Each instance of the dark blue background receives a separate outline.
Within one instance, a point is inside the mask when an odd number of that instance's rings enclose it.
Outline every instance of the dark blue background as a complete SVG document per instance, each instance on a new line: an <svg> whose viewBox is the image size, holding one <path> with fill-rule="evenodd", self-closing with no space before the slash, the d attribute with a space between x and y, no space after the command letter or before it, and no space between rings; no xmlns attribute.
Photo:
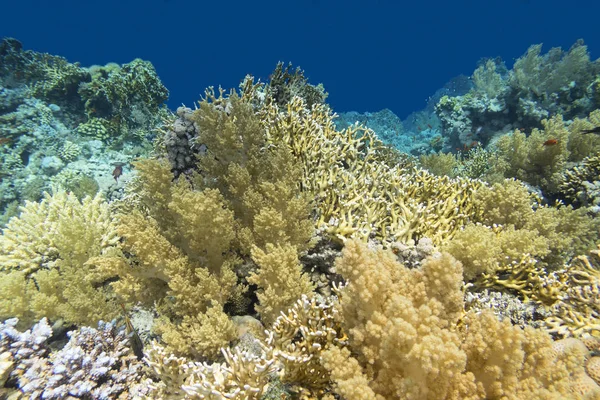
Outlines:
<svg viewBox="0 0 600 400"><path fill-rule="evenodd" d="M246 1L228 0L106 0L100 1L78 0L13 0L1 2L0 36L12 36L22 41L25 48L60 55L86 66L111 62L126 63L137 57L152 61L171 94L169 106L192 105L207 86L236 87L247 72L265 79L279 60L290 61L303 68L312 83L323 82L330 95L329 100L336 111L376 111L387 107L402 117L423 107L426 99L451 78L459 74L470 74L481 57L501 56L509 65L532 44L544 42L543 52L554 46L570 47L579 37L585 40L594 59L600 57L600 0L458 0L454 1L346 0Z"/></svg>

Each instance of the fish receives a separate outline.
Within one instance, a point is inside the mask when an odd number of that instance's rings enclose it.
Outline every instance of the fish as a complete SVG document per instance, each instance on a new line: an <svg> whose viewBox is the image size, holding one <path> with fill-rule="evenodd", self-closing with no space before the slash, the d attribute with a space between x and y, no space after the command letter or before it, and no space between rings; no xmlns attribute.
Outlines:
<svg viewBox="0 0 600 400"><path fill-rule="evenodd" d="M548 139L550 140L546 140L543 144L545 146L553 146L557 144L558 142L558 140L556 139Z"/></svg>
<svg viewBox="0 0 600 400"><path fill-rule="evenodd" d="M600 134L600 126L590 129L586 129L581 131L580 133L585 134L593 133L596 134Z"/></svg>
<svg viewBox="0 0 600 400"><path fill-rule="evenodd" d="M114 171L113 169L112 175L117 183L118 183L118 178L122 175L123 171L123 165L124 167L125 163L118 162L111 164L115 166Z"/></svg>
<svg viewBox="0 0 600 400"><path fill-rule="evenodd" d="M137 332L133 326L124 305L121 303L120 305L122 309L127 333L129 337L129 341L132 349L134 353L138 360L142 360L144 356L143 349L143 343Z"/></svg>

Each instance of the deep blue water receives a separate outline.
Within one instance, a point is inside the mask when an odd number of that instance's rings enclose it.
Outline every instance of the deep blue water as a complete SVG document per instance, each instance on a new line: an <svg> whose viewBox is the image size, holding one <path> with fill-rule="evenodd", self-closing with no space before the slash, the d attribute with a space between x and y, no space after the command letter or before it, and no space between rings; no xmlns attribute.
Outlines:
<svg viewBox="0 0 600 400"><path fill-rule="evenodd" d="M409 113L424 107L426 98L457 74L471 74L480 58L501 56L509 65L532 44L544 42L544 51L556 46L567 48L579 38L586 40L593 59L600 57L600 2L588 0L484 0L432 1L350 0L242 1L126 0L84 1L80 0L30 1L4 0L1 7L0 36L12 36L22 41L25 48L65 56L70 62L79 61L85 66L110 62L126 63L137 57L152 61L171 94L168 106L191 105L209 84L235 88L247 72L266 79L278 61L290 61L304 69L311 83L323 82L330 95L329 101L336 111L376 111L387 107L403 118Z"/></svg>

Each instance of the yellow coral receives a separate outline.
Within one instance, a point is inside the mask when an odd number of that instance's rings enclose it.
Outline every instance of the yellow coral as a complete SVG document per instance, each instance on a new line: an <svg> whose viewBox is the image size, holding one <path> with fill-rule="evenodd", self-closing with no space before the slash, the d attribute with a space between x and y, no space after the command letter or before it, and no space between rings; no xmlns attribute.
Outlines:
<svg viewBox="0 0 600 400"><path fill-rule="evenodd" d="M206 357L216 356L219 348L235 337L233 326L222 309L227 302L239 300L245 287L237 284L237 277L233 269L238 261L232 250L235 237L234 214L221 194L216 189L194 190L188 182L182 179L172 184L166 178L170 173L166 165L156 161L136 164L144 171L138 183L139 196L133 198L134 210L119 216L118 232L123 239L119 249L88 261L89 265L118 277L111 285L121 298L129 302L143 302L149 305L158 302L164 318L160 328L164 339L176 352ZM152 193L157 193L157 203L151 204Z"/></svg>
<svg viewBox="0 0 600 400"><path fill-rule="evenodd" d="M257 272L248 277L248 283L255 284L259 287L257 295L260 304L255 307L260 314L263 321L268 324L273 323L280 313L290 308L301 296L310 294L314 289L309 277L302 272L302 267L298 259L296 248L290 245L276 246L268 243L265 252L256 246L252 253L252 258L259 267Z"/></svg>
<svg viewBox="0 0 600 400"><path fill-rule="evenodd" d="M314 195L318 209L317 225L333 236L343 240L350 237L366 238L373 236L386 241L415 241L425 236L431 238L436 244L443 243L467 222L472 211L472 194L483 182L458 178L436 177L423 170L405 170L398 166L390 168L386 163L382 144L371 130L355 125L339 132L335 128L332 115L327 107L318 104L309 110L301 98L293 98L284 112L280 111L275 104L267 103L259 112L269 142L274 144L285 143L295 157L301 161L302 171L302 189Z"/></svg>
<svg viewBox="0 0 600 400"><path fill-rule="evenodd" d="M230 204L241 227L238 237L241 252L245 255L250 254L253 245L263 248L268 243L283 245L287 243L297 247L298 251L303 251L312 246L311 238L314 231L314 224L311 218L311 199L308 193L302 192L300 183L301 171L297 161L289 150L280 144L267 142L267 136L259 117L250 103L235 94L225 97L221 94L218 98L209 89L206 100L200 102L200 108L194 112L193 117L200 128L198 142L206 145L208 150L206 155L199 158L199 166L202 171L201 183L198 187L217 187Z"/></svg>
<svg viewBox="0 0 600 400"><path fill-rule="evenodd" d="M91 258L112 251L119 241L116 226L107 204L100 195L85 198L80 202L75 195L59 192L51 196L47 194L40 203L29 202L22 208L20 216L11 219L0 238L0 285L2 289L0 296L0 316L5 317L19 316L23 321L44 316L53 319L61 318L72 323L96 324L99 319L112 319L118 312L103 282L114 275L109 272L96 270L85 263Z"/></svg>
<svg viewBox="0 0 600 400"><path fill-rule="evenodd" d="M588 377L585 373L583 356L569 352L559 355L553 351L551 337L543 331L530 328L523 330L512 325L508 320L501 322L490 312L462 314L462 269L460 264L447 254L437 254L427 259L421 268L410 270L398 264L391 252L368 249L366 245L353 241L347 243L342 256L336 264L337 269L348 281L347 286L339 290L343 325L348 331L350 352L337 350L326 352L324 361L335 380L335 388L347 398L399 398L422 399L540 398L557 399L567 398L577 391L582 397L594 393L594 387L581 385ZM354 378L356 384L355 391L350 385ZM331 359L345 364L332 363Z"/></svg>
<svg viewBox="0 0 600 400"><path fill-rule="evenodd" d="M508 168L505 172L506 177L517 178L546 190L555 192L562 181L562 174L568 161L580 161L584 158L600 151L600 139L597 135L583 134L582 130L594 128L600 121L600 113L597 109L586 119L577 119L571 124L567 126L560 115L542 121L543 129L535 129L528 135L518 129L508 135L503 136L495 143L495 147L499 152L501 157L506 163ZM553 145L545 145L546 140L555 139L557 143Z"/></svg>
<svg viewBox="0 0 600 400"><path fill-rule="evenodd" d="M581 336L587 334L600 338L600 246L599 249L591 251L589 256L578 256L569 265L546 278L547 285L554 283L558 288L551 316L545 320L550 332L566 336Z"/></svg>

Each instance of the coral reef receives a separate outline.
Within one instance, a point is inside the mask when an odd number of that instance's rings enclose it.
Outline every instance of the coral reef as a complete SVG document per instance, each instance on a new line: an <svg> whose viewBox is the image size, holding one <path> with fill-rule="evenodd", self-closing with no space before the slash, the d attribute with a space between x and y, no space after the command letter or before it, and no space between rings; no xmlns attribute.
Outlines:
<svg viewBox="0 0 600 400"><path fill-rule="evenodd" d="M594 81L598 71L581 43L565 53L554 50L545 57L535 47L509 72L499 60L488 60L476 70L466 92L449 90L436 97L440 121L425 113L411 116L420 134L400 140L421 158L421 164L382 142L401 132L399 121L387 112L367 116L382 128L381 138L368 126L336 120L322 87L310 85L301 70L279 63L267 84L246 76L238 92L208 89L196 108L180 107L173 116L159 108L167 93L147 61L82 68L65 60L22 50L18 42L6 39L0 45L0 59L23 69L23 77L0 66L0 117L7 140L0 141L1 175L19 180L19 195L3 199L12 212L21 197L31 198L0 234L0 318L12 318L0 325L0 383L15 396L49 398L269 399L273 398L372 399L597 398L600 394L597 354L600 347L598 220L591 217L587 208L548 202L538 191L584 203L593 195L581 195L585 182L593 183L594 157L600 148L598 136L584 133L599 124L600 112L591 110L592 95L577 85ZM150 147L143 142L157 124L162 124L152 158L141 157ZM131 309L148 317L141 336L139 318L128 319ZM576 84L567 88L551 68L559 69ZM461 147L456 154L430 153L457 144ZM57 191L37 201L48 185ZM515 92L522 98L521 108L515 108ZM576 98L569 109L562 96ZM40 142L52 151L36 151ZM90 173L104 163L103 174ZM124 328L113 320L122 315ZM497 132L515 132L497 139ZM108 148L112 157L98 156Z"/></svg>
<svg viewBox="0 0 600 400"><path fill-rule="evenodd" d="M5 37L0 44L0 158L0 211L5 211L9 205L15 202L23 204L26 199L40 199L44 191L50 191L49 179L64 171L89 176L96 180L104 193L113 194L118 184L109 176L112 162L128 162L132 157L147 156L152 149L151 140L155 128L162 124L167 112L161 107L168 94L150 63L138 59L121 66L113 64L103 67L84 68L61 57L23 49L21 42ZM31 181L44 182L44 185L32 185ZM27 197L23 196L27 187Z"/></svg>
<svg viewBox="0 0 600 400"><path fill-rule="evenodd" d="M560 399L570 395L599 396L600 388L584 371L588 349L564 348L559 352L548 334L530 327L523 329L514 326L507 320L500 322L489 312L463 314L462 273L460 264L447 254L436 254L426 260L420 269L409 270L396 263L392 254L377 250L369 250L365 245L352 241L346 244L343 257L337 261L337 269L349 282L339 291L343 327L348 333L349 352L331 347L324 352L323 361L325 368L331 371L335 391L345 398L412 398L416 399L524 397L528 396Z"/></svg>
<svg viewBox="0 0 600 400"><path fill-rule="evenodd" d="M501 60L484 60L473 74L473 88L465 95L442 97L434 109L442 124L442 134L449 139L449 149L461 148L475 140L487 145L492 138L500 134L513 130L529 131L534 128L540 128L541 121L556 115L562 115L566 120L584 116L600 106L592 87L600 72L600 62L591 61L586 46L579 40L566 53L559 48L552 48L548 53L541 55L541 45L531 46L525 54L515 62L513 69L508 71Z"/></svg>

